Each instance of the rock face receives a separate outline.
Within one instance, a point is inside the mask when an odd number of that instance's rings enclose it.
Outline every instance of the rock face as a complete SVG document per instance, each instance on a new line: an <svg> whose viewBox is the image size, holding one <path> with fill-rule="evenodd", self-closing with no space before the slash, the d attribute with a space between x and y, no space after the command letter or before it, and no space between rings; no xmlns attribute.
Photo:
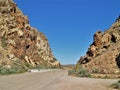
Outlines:
<svg viewBox="0 0 120 90"><path fill-rule="evenodd" d="M120 73L119 69L120 67L120 15L117 20L115 22L109 29L104 32L99 31L94 34L93 39L94 41L93 42L88 49L88 50L85 56L81 57L77 64L82 64L84 68L86 68L89 72L93 73L108 74Z"/></svg>
<svg viewBox="0 0 120 90"><path fill-rule="evenodd" d="M11 67L14 63L18 61L20 62L29 64L33 66L38 65L42 65L53 66L60 67L60 63L56 60L52 54L52 52L48 43L48 41L44 34L40 32L36 31L38 30L34 28L29 25L29 21L27 16L24 16L22 12L12 0L0 0L0 65L3 66Z"/></svg>

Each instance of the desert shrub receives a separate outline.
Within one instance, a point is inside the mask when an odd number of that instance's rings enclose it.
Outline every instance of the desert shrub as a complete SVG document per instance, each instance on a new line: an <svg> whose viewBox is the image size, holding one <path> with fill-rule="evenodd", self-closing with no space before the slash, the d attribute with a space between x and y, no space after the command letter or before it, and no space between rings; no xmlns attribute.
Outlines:
<svg viewBox="0 0 120 90"><path fill-rule="evenodd" d="M68 75L74 75L76 73L74 69L73 70L69 70L68 73Z"/></svg>
<svg viewBox="0 0 120 90"><path fill-rule="evenodd" d="M0 74L3 75L10 73L10 70L7 68L0 67Z"/></svg>
<svg viewBox="0 0 120 90"><path fill-rule="evenodd" d="M86 70L82 68L77 71L77 76L80 77L90 77L91 76L89 72Z"/></svg>
<svg viewBox="0 0 120 90"><path fill-rule="evenodd" d="M27 67L31 67L31 65L29 63L25 62L25 66Z"/></svg>
<svg viewBox="0 0 120 90"><path fill-rule="evenodd" d="M92 75L88 72L90 71L88 71L82 67L82 65L77 64L76 68L77 76L80 77L90 77Z"/></svg>
<svg viewBox="0 0 120 90"><path fill-rule="evenodd" d="M114 83L109 87L111 87L115 89L120 90L120 80L117 81L119 82Z"/></svg>
<svg viewBox="0 0 120 90"><path fill-rule="evenodd" d="M36 69L36 66L34 66L27 62L25 62L25 65L27 69Z"/></svg>
<svg viewBox="0 0 120 90"><path fill-rule="evenodd" d="M76 75L78 77L90 77L91 75L87 70L82 67L82 65L76 65L73 69L68 71L68 75Z"/></svg>
<svg viewBox="0 0 120 90"><path fill-rule="evenodd" d="M10 67L12 68L2 67L1 65L0 70L0 74L3 75L15 74L19 73L23 73L27 71L27 68L26 67L14 65L15 66Z"/></svg>

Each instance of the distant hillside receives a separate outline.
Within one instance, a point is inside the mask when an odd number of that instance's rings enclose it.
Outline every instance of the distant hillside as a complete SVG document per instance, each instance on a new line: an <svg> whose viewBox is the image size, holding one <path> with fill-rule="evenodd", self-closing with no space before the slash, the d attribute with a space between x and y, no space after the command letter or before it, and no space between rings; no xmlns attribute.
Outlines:
<svg viewBox="0 0 120 90"><path fill-rule="evenodd" d="M0 0L0 67L5 67L10 69L11 68L15 65L18 66L37 66L39 65L49 67L60 67L60 65L59 61L57 61L53 55L51 50L47 39L43 33L39 32L38 31L38 30L30 26L29 21L27 16L24 16L22 12L12 0Z"/></svg>
<svg viewBox="0 0 120 90"><path fill-rule="evenodd" d="M93 42L88 49L88 52L87 50L86 55L81 57L77 64L77 65L81 65L91 73L108 74L116 74L120 73L120 16L119 16L110 28L103 32L99 31L96 32L93 37Z"/></svg>

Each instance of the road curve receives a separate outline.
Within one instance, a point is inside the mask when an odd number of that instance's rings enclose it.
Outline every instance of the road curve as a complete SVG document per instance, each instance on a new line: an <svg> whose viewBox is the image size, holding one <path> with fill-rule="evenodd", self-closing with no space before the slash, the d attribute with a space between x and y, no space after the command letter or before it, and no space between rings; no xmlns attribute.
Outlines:
<svg viewBox="0 0 120 90"><path fill-rule="evenodd" d="M86 78L82 78L67 76L67 71L65 70L61 70L57 71L41 72L31 73L27 73L14 75L4 76L0 76L0 90L111 90L107 88L109 87L108 86L112 83L117 81L118 80L108 79L110 80L106 79L100 79Z"/></svg>

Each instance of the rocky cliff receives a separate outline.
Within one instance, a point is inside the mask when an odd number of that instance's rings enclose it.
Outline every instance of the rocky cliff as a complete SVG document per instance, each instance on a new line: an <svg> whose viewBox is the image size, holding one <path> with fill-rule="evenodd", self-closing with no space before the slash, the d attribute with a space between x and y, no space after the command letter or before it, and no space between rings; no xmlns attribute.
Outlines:
<svg viewBox="0 0 120 90"><path fill-rule="evenodd" d="M17 65L25 64L26 66L26 63L33 66L39 65L50 66L60 67L60 63L56 60L52 54L52 52L49 45L48 41L44 34L40 32L38 32L38 30L30 26L29 21L27 16L24 16L22 12L12 0L0 0L0 66L2 66L10 68L16 63L17 63Z"/></svg>
<svg viewBox="0 0 120 90"><path fill-rule="evenodd" d="M86 55L81 57L77 64L79 65L83 64L81 65L90 72L93 73L105 74L109 74L120 73L119 69L120 67L120 15L116 20L114 24L107 30L103 32L99 31L96 32L93 37L93 42L88 49L88 52L87 50Z"/></svg>

